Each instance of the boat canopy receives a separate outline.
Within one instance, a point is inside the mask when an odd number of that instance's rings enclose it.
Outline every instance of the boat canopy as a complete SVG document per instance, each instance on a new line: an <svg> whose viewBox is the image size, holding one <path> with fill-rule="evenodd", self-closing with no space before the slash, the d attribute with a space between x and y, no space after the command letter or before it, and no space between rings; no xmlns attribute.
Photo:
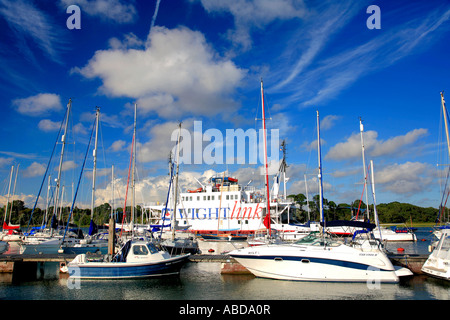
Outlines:
<svg viewBox="0 0 450 320"><path fill-rule="evenodd" d="M126 258L131 247L132 240L128 240L122 248L120 252L111 260L114 262L126 262Z"/></svg>

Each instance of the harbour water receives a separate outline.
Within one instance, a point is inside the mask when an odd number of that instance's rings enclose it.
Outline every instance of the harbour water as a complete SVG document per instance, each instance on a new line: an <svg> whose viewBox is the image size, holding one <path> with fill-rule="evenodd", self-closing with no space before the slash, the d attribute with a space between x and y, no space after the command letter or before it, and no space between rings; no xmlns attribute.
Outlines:
<svg viewBox="0 0 450 320"><path fill-rule="evenodd" d="M75 285L66 274L59 274L59 263L46 263L36 277L13 278L12 274L0 274L0 300L81 300L85 301L102 300L130 300L177 301L177 303L196 300L243 301L255 300L260 301L333 300L450 300L450 283L421 275L416 275L397 284L337 283L326 283L283 281L257 278L251 275L231 275L221 274L221 262L188 262L182 269L180 275L166 278L135 280L93 281L84 280ZM388 243L386 248L394 253L401 246L405 253L428 254L428 246L433 239L429 228L420 228L416 233L418 241L414 243ZM233 243L201 242L200 246L204 254L211 249L217 254L245 245L239 242Z"/></svg>

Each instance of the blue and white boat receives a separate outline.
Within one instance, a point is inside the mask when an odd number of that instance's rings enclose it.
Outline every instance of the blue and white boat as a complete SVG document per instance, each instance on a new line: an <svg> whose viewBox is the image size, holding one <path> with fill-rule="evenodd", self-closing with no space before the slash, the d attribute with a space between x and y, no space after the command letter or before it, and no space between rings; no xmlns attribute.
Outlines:
<svg viewBox="0 0 450 320"><path fill-rule="evenodd" d="M166 276L179 274L182 267L187 261L190 254L176 256L172 256L167 252L162 250L158 250L154 244L145 240L129 240L113 258L109 259L110 255L106 255L91 259L85 254L77 255L74 260L67 265L68 269L69 277L75 279L128 279Z"/></svg>
<svg viewBox="0 0 450 320"><path fill-rule="evenodd" d="M327 223L323 211L322 174L320 143L319 115L317 111L319 182L319 206L322 230L319 234L311 234L294 243L270 244L235 250L228 254L256 276L270 279L304 281L360 282L398 283L401 276L411 276L412 272L406 268L394 267L382 248L371 232L376 225L365 223L359 223L358 227L362 227L368 231L355 236L349 244L341 240L336 240L325 234Z"/></svg>

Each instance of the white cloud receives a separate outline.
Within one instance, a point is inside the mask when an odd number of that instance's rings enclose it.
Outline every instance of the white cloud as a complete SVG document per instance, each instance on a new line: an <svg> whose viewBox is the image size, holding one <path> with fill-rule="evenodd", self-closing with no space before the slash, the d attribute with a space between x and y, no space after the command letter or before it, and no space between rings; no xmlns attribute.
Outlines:
<svg viewBox="0 0 450 320"><path fill-rule="evenodd" d="M58 112L62 110L62 106L61 101L59 95L55 94L47 93L42 93L26 98L12 100L13 105L19 113L30 116L40 116L48 114L51 112Z"/></svg>
<svg viewBox="0 0 450 320"><path fill-rule="evenodd" d="M112 0L61 0L61 6L66 8L71 5L79 5L82 12L94 17L100 17L100 19L107 21L111 21L115 23L122 23L120 24L130 23L134 22L137 16L137 11L134 5L130 1Z"/></svg>
<svg viewBox="0 0 450 320"><path fill-rule="evenodd" d="M375 131L364 131L364 146L366 154L374 157L378 156L399 154L405 151L404 147L408 146L412 144L422 137L428 134L428 129L414 129L406 134L394 137L384 141L382 140L378 140L378 133ZM330 148L325 158L333 160L345 160L357 158L362 156L361 138L360 133L353 134L344 142L337 143L334 147Z"/></svg>
<svg viewBox="0 0 450 320"><path fill-rule="evenodd" d="M375 167L375 180L376 188L380 186L384 190L397 194L410 194L423 192L427 188L428 188L433 181L434 175L433 176L434 169L429 164L417 162L407 162L402 164L398 164L396 163L385 167L379 170Z"/></svg>
<svg viewBox="0 0 450 320"><path fill-rule="evenodd" d="M118 141L114 141L112 145L110 146L110 150L112 150L114 152L121 151L125 149L126 143L124 140L116 140Z"/></svg>
<svg viewBox="0 0 450 320"><path fill-rule="evenodd" d="M74 162L76 161L71 160L67 160L62 163L62 171L67 171L73 169L74 169L79 166ZM55 168L55 172L57 169L58 168Z"/></svg>
<svg viewBox="0 0 450 320"><path fill-rule="evenodd" d="M171 141L172 133L178 132L178 123L173 121L169 121L164 123L158 124L147 124L146 126L150 127L149 134L150 138L151 139L144 143L139 143L139 139L137 146L138 153L138 157L139 161L144 162L148 162L160 160L167 160L171 151L175 148L176 141ZM192 126L192 120L183 121L182 128L186 129Z"/></svg>
<svg viewBox="0 0 450 320"><path fill-rule="evenodd" d="M223 12L230 13L234 16L235 29L229 31L228 36L231 41L241 46L243 50L248 50L251 46L252 42L250 34L253 28L258 28L262 29L270 23L278 19L283 20L304 17L306 13L306 9L302 1L282 0L236 0L232 1L224 0L200 0L206 11L212 13Z"/></svg>
<svg viewBox="0 0 450 320"><path fill-rule="evenodd" d="M47 132L58 131L61 125L61 122L54 122L48 119L42 119L38 124L38 128L43 131Z"/></svg>
<svg viewBox="0 0 450 320"><path fill-rule="evenodd" d="M60 63L60 53L64 47L62 46L64 37L59 34L54 27L50 18L42 11L35 7L32 1L14 0L0 0L0 15L4 17L15 36L16 44L23 55L31 62L35 65L39 65L28 40L30 37L36 45L49 57L54 61Z"/></svg>
<svg viewBox="0 0 450 320"><path fill-rule="evenodd" d="M361 137L359 133L352 134L345 142L338 143L333 147L331 147L325 157L326 159L339 160L354 159L352 158L362 157ZM368 152L369 148L377 143L378 132L374 131L364 131L364 139L365 151Z"/></svg>
<svg viewBox="0 0 450 320"><path fill-rule="evenodd" d="M298 25L298 29L291 30L288 44L280 59L284 64L277 65L277 70L273 70L271 77L278 83L272 88L286 94L285 101L290 103L301 104L306 107L321 105L335 98L361 78L381 69L388 67L408 56L422 52L441 38L449 28L444 28L450 17L450 11L446 5L435 7L424 6L420 3L416 3L412 6L407 19L398 20L396 15L392 14L383 16L383 23L389 27L369 38L364 34L359 41L356 33L354 37L340 37L339 43L333 42L336 36L340 36L341 30L356 21L355 16L361 14L365 15L365 8L372 3L368 1L341 1L333 3L329 1L324 1L316 4L307 4L308 15ZM363 25L361 31L365 30Z"/></svg>
<svg viewBox="0 0 450 320"><path fill-rule="evenodd" d="M369 153L373 156L378 156L392 154L399 151L403 146L410 145L417 141L420 138L428 134L428 129L415 129L402 136L393 137L374 146L373 150Z"/></svg>
<svg viewBox="0 0 450 320"><path fill-rule="evenodd" d="M220 58L206 42L203 34L183 27L171 30L155 26L149 36L149 40L145 49L113 49L97 51L85 67L73 70L88 78L102 78L103 84L100 90L105 94L116 97L130 97L138 100L138 109L147 112L154 112L160 116L168 118L183 114L208 115L214 115L224 111L231 112L237 109L238 105L230 96L239 85L246 72L238 67L230 60Z"/></svg>
<svg viewBox="0 0 450 320"><path fill-rule="evenodd" d="M335 122L341 118L340 116L334 115L326 115L320 122L320 129L323 130L328 130L333 127Z"/></svg>
<svg viewBox="0 0 450 320"><path fill-rule="evenodd" d="M43 176L45 172L45 166L39 163L35 162L34 162L22 172L24 177L28 177Z"/></svg>
<svg viewBox="0 0 450 320"><path fill-rule="evenodd" d="M350 21L353 16L359 12L361 7L364 7L364 3L360 2L356 6L354 2L347 1L331 2L324 1L318 6L307 8L308 14L302 21L293 37L294 41L290 41L285 54L290 63L286 70L283 70L282 80L273 89L280 89L292 83L298 76L302 76L305 70L314 62L316 58L332 38L334 34L344 27ZM291 62L290 57L296 57L297 61Z"/></svg>
<svg viewBox="0 0 450 320"><path fill-rule="evenodd" d="M0 168L1 168L7 165L11 165L13 162L14 158L6 158L0 157Z"/></svg>

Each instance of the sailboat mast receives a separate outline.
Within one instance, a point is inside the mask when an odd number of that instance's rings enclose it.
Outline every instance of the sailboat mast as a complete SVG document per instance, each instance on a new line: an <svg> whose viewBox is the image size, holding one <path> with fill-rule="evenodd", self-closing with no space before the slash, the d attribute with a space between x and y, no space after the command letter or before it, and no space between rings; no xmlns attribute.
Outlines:
<svg viewBox="0 0 450 320"><path fill-rule="evenodd" d="M115 205L114 198L114 186L115 188L114 179L114 165L112 165L112 170L111 174L112 180L112 193L111 204L112 202L111 209L111 213L110 217L111 219L114 218L114 209Z"/></svg>
<svg viewBox="0 0 450 320"><path fill-rule="evenodd" d="M269 184L268 173L267 152L267 144L265 116L264 94L263 87L263 82L261 78L261 91L262 107L262 111L263 133L263 137L264 157L265 177L266 189L267 209L266 216L267 216L266 220L268 225L267 227L269 231L269 235L271 235L270 218L270 201Z"/></svg>
<svg viewBox="0 0 450 320"><path fill-rule="evenodd" d="M135 102L134 115L134 124L133 135L134 139L133 152L132 175L132 204L131 208L132 212L131 214L133 233L134 235L134 231L135 211L135 176L136 156L136 121L137 109L137 105Z"/></svg>
<svg viewBox="0 0 450 320"><path fill-rule="evenodd" d="M320 129L319 115L319 111L317 109L317 128L318 148L318 168L319 174L318 172L319 186L319 209L321 220L322 223L323 221L323 226L325 229L325 221L323 209L323 193L322 174L321 153Z"/></svg>
<svg viewBox="0 0 450 320"><path fill-rule="evenodd" d="M60 159L58 171L58 176L56 182L55 198L54 205L54 212L57 217L57 210L59 202L60 195L59 192L60 188L62 167L64 154L65 146L66 145L67 133L68 123L72 102L70 98L67 107L67 113L65 121L64 133L61 140L62 140L62 145Z"/></svg>
<svg viewBox="0 0 450 320"><path fill-rule="evenodd" d="M6 208L4 218L4 222L5 224L6 220L8 213L9 202L10 194L11 183L13 174L14 166L12 166L11 169L9 183L7 199Z"/></svg>
<svg viewBox="0 0 450 320"><path fill-rule="evenodd" d="M11 211L9 217L8 223L11 224L11 218L13 206L13 204L15 193L16 186L17 180L20 164L18 164L17 167L15 177L14 184L13 188L12 197L13 198L11 202Z"/></svg>
<svg viewBox="0 0 450 320"><path fill-rule="evenodd" d="M310 221L310 213L309 200L308 189L307 185L306 174L304 174L305 187L306 193L307 208L308 216L308 221Z"/></svg>
<svg viewBox="0 0 450 320"><path fill-rule="evenodd" d="M46 199L46 204L45 215L42 222L42 228L47 222L48 217L49 203L49 196L51 185L51 175L49 175L48 178L47 194Z"/></svg>
<svg viewBox="0 0 450 320"><path fill-rule="evenodd" d="M362 152L364 179L364 183L366 202L366 213L367 219L370 219L369 209L367 183L367 176L365 160L365 149L363 135L364 128L362 122L361 117L360 120L360 132L361 140Z"/></svg>
<svg viewBox="0 0 450 320"><path fill-rule="evenodd" d="M444 98L444 93L442 92L440 93L441 97L441 101L443 113L444 119L445 128L446 132L447 143L449 155L450 157L450 140L448 126L447 111Z"/></svg>
<svg viewBox="0 0 450 320"><path fill-rule="evenodd" d="M382 241L382 238L381 229L379 225L378 214L377 215L376 205L375 188L374 173L373 162L372 160L370 161L371 175L372 191L373 197L374 215L375 223L379 231L380 241Z"/></svg>
<svg viewBox="0 0 450 320"><path fill-rule="evenodd" d="M97 106L96 113L96 124L95 139L93 155L94 160L93 161L93 176L92 185L91 206L91 221L93 220L95 200L95 189L96 177L97 157L98 136L98 128L99 122L100 110Z"/></svg>
<svg viewBox="0 0 450 320"><path fill-rule="evenodd" d="M176 213L177 205L178 185L179 164L180 143L181 133L181 125L182 123L180 121L179 126L179 134L177 144L177 151L176 168L176 172L174 188L174 208L172 216L172 221L171 225L172 229L172 240L176 239L175 238L175 229Z"/></svg>

